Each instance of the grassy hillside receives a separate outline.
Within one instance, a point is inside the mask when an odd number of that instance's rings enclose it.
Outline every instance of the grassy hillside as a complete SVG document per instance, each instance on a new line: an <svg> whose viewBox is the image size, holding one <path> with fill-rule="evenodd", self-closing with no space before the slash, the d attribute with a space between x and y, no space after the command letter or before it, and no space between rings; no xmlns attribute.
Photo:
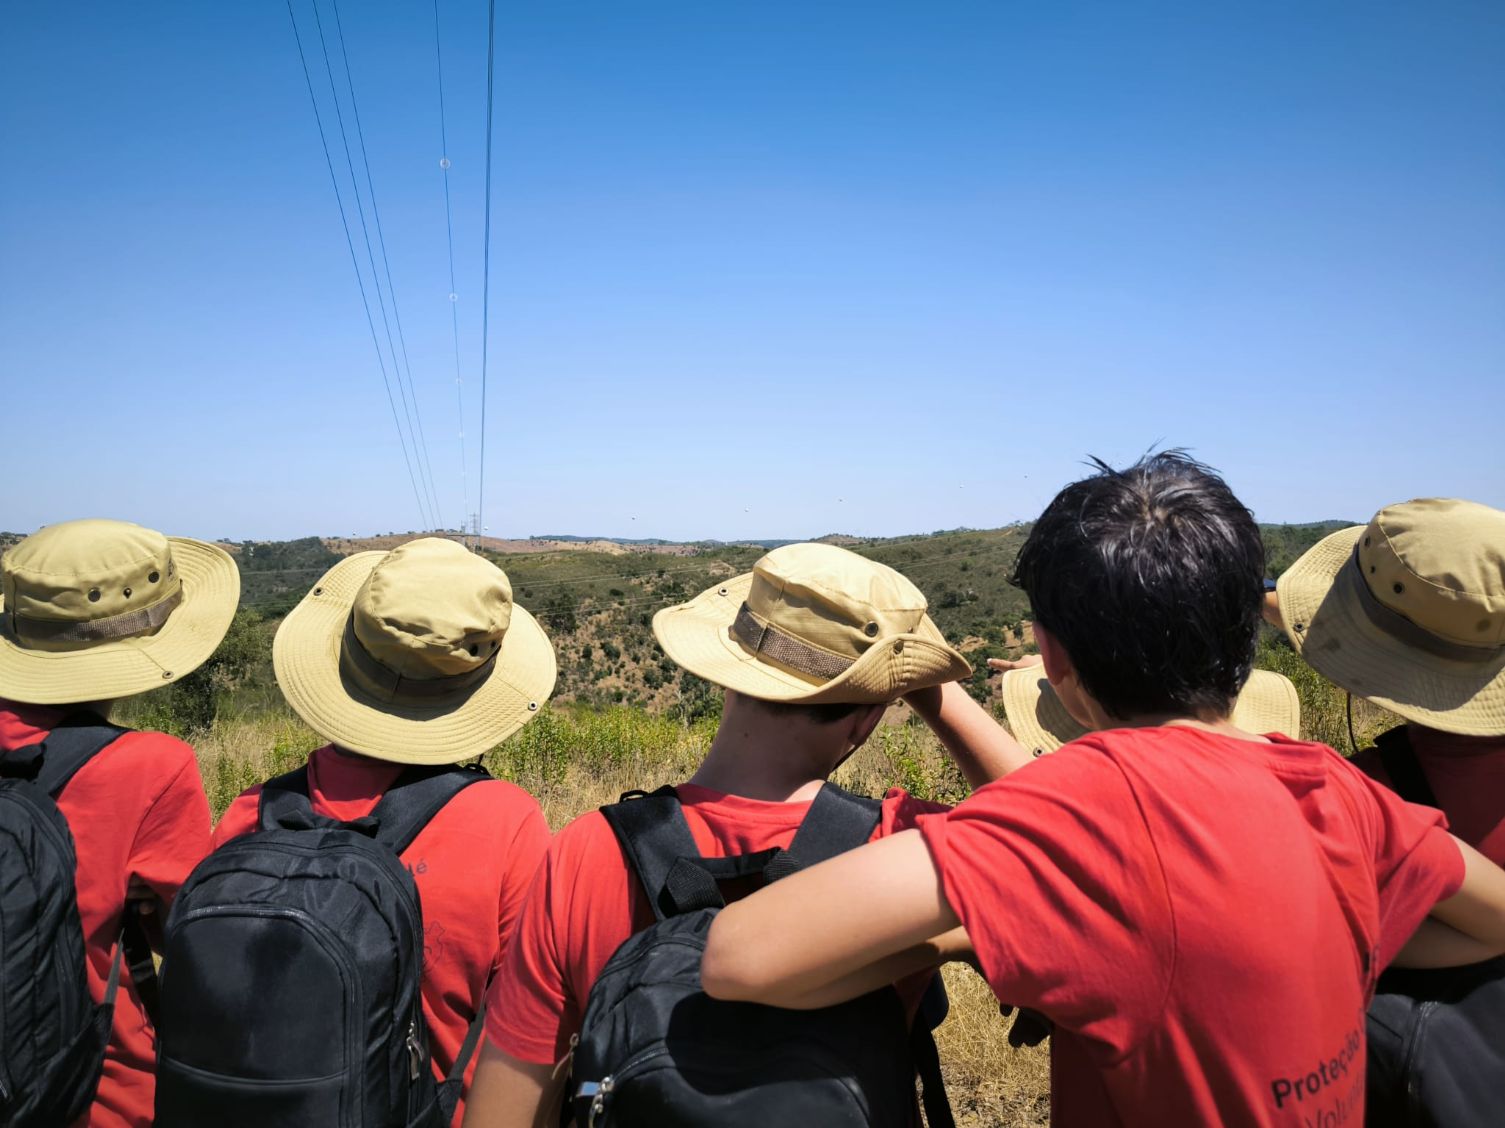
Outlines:
<svg viewBox="0 0 1505 1128"><path fill-rule="evenodd" d="M757 545L671 545L663 553L642 545L627 553L568 550L486 554L509 574L517 601L540 619L555 645L561 671L555 699L601 707L620 704L640 707L684 721L717 713L720 696L699 680L677 669L657 646L650 629L654 612L750 568L765 549ZM1028 525L991 530L961 530L889 539L826 538L901 570L925 593L935 622L978 668L970 688L980 700L989 697L984 658L1019 654L1028 649L1027 600L1007 579ZM178 718L177 729L206 725L221 705L241 714L276 702L270 667L271 638L281 617L341 555L342 542L310 537L287 542L223 542L236 555L242 574L242 612L220 652L202 670L160 693L150 695L152 724ZM1342 522L1294 526L1262 526L1274 575L1299 554Z"/></svg>

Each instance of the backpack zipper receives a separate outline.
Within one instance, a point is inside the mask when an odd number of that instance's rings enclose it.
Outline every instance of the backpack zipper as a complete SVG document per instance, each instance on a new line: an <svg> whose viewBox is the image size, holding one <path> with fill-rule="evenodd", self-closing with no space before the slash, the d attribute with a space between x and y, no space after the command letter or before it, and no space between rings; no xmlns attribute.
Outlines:
<svg viewBox="0 0 1505 1128"><path fill-rule="evenodd" d="M597 1128L598 1119L605 1114L607 1104L618 1085L636 1076L657 1060L670 1055L670 1049L661 1043L644 1050L630 1059L616 1071L603 1077L599 1083L583 1082L576 1092L576 1099L591 1097L586 1128ZM827 1055L821 1052L811 1052L799 1060L813 1062L833 1080L845 1085L866 1121L869 1110L864 1096L843 1079L841 1068L830 1061ZM694 1068L724 1073L732 1070L719 1061L714 1064L702 1059L694 1063ZM781 1060L793 1056L785 1052L760 1055L766 1060Z"/></svg>
<svg viewBox="0 0 1505 1128"><path fill-rule="evenodd" d="M568 1051L555 1066L551 1074L551 1080L557 1080L566 1069L572 1065L573 1057L580 1040L580 1034L576 1032L570 1036Z"/></svg>
<svg viewBox="0 0 1505 1128"><path fill-rule="evenodd" d="M421 1074L422 1059L423 1055L419 1041L417 1020L415 1018L410 1020L405 1044L409 1053L410 1065L410 1081L416 1082Z"/></svg>

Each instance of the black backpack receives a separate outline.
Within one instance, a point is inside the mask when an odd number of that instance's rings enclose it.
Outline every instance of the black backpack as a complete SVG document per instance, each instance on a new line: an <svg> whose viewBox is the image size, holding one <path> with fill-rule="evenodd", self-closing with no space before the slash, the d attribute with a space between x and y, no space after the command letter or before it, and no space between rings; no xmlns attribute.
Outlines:
<svg viewBox="0 0 1505 1128"><path fill-rule="evenodd" d="M1443 969L1389 969L1381 977L1367 1018L1368 1042L1366 1124L1386 1128L1494 1128L1505 1121L1505 957L1469 966ZM1379 736L1375 744L1396 791L1409 802L1437 807L1436 799L1413 753L1403 726Z"/></svg>
<svg viewBox="0 0 1505 1128"><path fill-rule="evenodd" d="M446 1082L434 1081L420 1000L424 942L418 889L399 856L441 808L464 788L489 776L475 767L407 768L367 817L344 824L315 813L310 802L306 767L267 782L260 798L260 831L233 839L204 859L183 885L168 920L160 984L156 1125L160 1128L212 1125L221 1128L443 1128L450 1123L483 1020L480 1008Z"/></svg>
<svg viewBox="0 0 1505 1128"><path fill-rule="evenodd" d="M82 1115L94 1098L110 1033L124 950L130 944L132 965L151 958L138 919L128 911L102 1003L94 1004L88 988L85 945L77 901L75 849L72 834L55 801L80 768L127 730L84 715L64 722L39 743L4 755L0 762L0 927L0 1121L9 1128L57 1128Z"/></svg>
<svg viewBox="0 0 1505 1128"><path fill-rule="evenodd" d="M825 783L789 848L715 860L701 857L673 789L623 795L623 802L602 808L653 908L657 921L619 946L592 987L573 1059L575 1124L580 1128L717 1126L723 1128L801 1123L831 1128L911 1128L918 1073L930 1128L953 1126L931 1031L944 1015L945 999L938 975L912 1033L898 993L890 986L834 1007L805 1012L708 998L700 989L700 964L709 927L724 902L719 882L773 880L867 842L878 823L882 805Z"/></svg>

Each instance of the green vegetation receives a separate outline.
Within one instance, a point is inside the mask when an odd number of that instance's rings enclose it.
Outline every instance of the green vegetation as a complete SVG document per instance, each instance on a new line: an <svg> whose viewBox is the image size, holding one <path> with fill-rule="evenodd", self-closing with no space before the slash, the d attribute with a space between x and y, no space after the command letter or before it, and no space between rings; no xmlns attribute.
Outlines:
<svg viewBox="0 0 1505 1128"><path fill-rule="evenodd" d="M243 606L256 608L266 614L280 616L295 606L320 576L344 557L327 548L319 537L307 537L283 542L244 541L237 545L222 541L222 546L235 553L242 580L241 602Z"/></svg>
<svg viewBox="0 0 1505 1128"><path fill-rule="evenodd" d="M1262 525L1261 529L1267 551L1267 575L1276 579L1307 549L1329 534L1364 522L1341 521L1327 521L1312 524L1294 525Z"/></svg>
<svg viewBox="0 0 1505 1128"><path fill-rule="evenodd" d="M719 717L720 693L675 666L660 650L650 631L653 613L750 568L763 550L755 545L706 544L691 553L565 551L490 556L510 577L516 601L540 618L556 647L560 673L554 701L605 709L619 705L639 708L683 726ZM242 570L243 606L223 646L203 668L164 690L144 696L124 708L129 721L187 736L210 727L218 716L251 716L278 704L270 663L271 640L280 618L339 556L316 537L286 542L244 542L233 546ZM827 538L905 572L926 595L934 619L945 634L966 653L976 670L969 688L980 701L993 695L984 660L1029 652L1027 599L1007 581L1028 525L993 530L961 530L891 539ZM1310 695L1314 734L1341 747L1347 744L1347 714L1310 680L1317 677L1274 633L1261 647L1260 664L1285 672ZM1273 573L1283 570L1295 556L1343 523L1331 522L1309 525L1263 527ZM1370 715L1362 705L1355 712L1356 728L1362 736Z"/></svg>

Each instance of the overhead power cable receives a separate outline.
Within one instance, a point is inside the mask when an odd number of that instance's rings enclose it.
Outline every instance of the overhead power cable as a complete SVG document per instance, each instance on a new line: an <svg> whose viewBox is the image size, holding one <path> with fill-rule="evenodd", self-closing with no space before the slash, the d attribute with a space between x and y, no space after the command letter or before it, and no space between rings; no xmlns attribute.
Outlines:
<svg viewBox="0 0 1505 1128"><path fill-rule="evenodd" d="M491 237L495 44L496 8L495 0L488 0L488 26L484 202L482 326L480 440L480 458L478 490L478 510L482 532L486 529L484 503L486 479L485 474L487 430L487 387L489 344L489 273Z"/></svg>
<svg viewBox="0 0 1505 1128"><path fill-rule="evenodd" d="M368 263L386 338L388 351L407 420L409 438L413 449L413 458L419 477L423 481L422 466L417 440L387 308L365 212L340 99L338 94L318 0L311 0L332 101L350 179ZM425 495L426 529L436 528L436 521Z"/></svg>
<svg viewBox="0 0 1505 1128"><path fill-rule="evenodd" d="M424 498L410 457L402 423L397 410L386 365L376 331L363 276L355 248L349 222L312 81L307 59L291 0L287 0L287 8L292 26L306 84L340 217L352 265L355 272L363 308L377 358L382 380L399 438L407 471L420 512L421 520L428 521Z"/></svg>
<svg viewBox="0 0 1505 1128"><path fill-rule="evenodd" d="M421 473L425 480L436 529L443 527L441 510L435 490L422 417L412 373L385 241L374 186L342 24L338 0L331 0L336 30L357 137L382 264L402 361L400 368L394 355L394 368L398 369L400 390L404 372L406 377L405 411L411 402L409 425L418 453Z"/></svg>
<svg viewBox="0 0 1505 1128"><path fill-rule="evenodd" d="M438 80L439 121L441 134L440 164L443 182L449 274L448 300L451 313L459 444L460 448L460 472L463 504L461 526L463 532L470 513L465 445L465 418L458 318L458 294L456 285L452 209L449 173L451 162L448 156L447 132L439 9L438 0L434 0L435 51Z"/></svg>

